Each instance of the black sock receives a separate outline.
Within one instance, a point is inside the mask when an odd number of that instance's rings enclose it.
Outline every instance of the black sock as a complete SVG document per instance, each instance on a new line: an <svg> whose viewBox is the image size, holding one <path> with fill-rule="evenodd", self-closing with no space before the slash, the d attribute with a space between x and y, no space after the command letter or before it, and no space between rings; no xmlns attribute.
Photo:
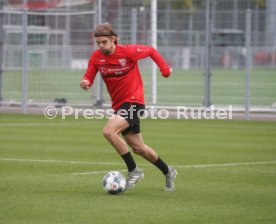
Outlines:
<svg viewBox="0 0 276 224"><path fill-rule="evenodd" d="M136 167L136 164L130 152L127 153L121 156L125 162L127 166L129 172L133 171Z"/></svg>
<svg viewBox="0 0 276 224"><path fill-rule="evenodd" d="M153 163L156 167L160 169L163 173L165 175L169 172L168 165L164 162L158 157L157 161Z"/></svg>

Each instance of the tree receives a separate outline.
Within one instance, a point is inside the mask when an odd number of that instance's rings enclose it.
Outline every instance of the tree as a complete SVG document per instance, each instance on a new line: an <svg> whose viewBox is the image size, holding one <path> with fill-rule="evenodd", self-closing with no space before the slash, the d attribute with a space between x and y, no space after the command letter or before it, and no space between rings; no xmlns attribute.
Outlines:
<svg viewBox="0 0 276 224"><path fill-rule="evenodd" d="M255 5L256 5L260 8L265 8L266 4L266 0L254 0Z"/></svg>

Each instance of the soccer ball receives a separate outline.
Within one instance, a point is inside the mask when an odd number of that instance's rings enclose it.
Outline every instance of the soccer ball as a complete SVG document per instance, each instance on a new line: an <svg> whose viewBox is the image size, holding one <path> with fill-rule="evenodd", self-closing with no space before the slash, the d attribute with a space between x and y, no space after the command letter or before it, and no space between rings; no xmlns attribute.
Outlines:
<svg viewBox="0 0 276 224"><path fill-rule="evenodd" d="M103 178L103 187L106 192L110 194L116 194L124 191L126 187L126 180L125 178L120 172L116 171L109 171Z"/></svg>

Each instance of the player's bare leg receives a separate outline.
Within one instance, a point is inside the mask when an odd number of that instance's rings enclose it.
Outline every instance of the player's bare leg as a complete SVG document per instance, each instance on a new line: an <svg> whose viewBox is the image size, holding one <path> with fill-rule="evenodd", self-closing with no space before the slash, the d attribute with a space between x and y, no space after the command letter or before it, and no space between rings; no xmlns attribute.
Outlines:
<svg viewBox="0 0 276 224"><path fill-rule="evenodd" d="M154 150L144 143L141 133L135 134L134 134L130 132L124 136L124 138L129 146L132 148L133 152L143 157L148 160L148 161L153 163L157 161L158 157L157 153Z"/></svg>
<svg viewBox="0 0 276 224"><path fill-rule="evenodd" d="M168 191L174 191L174 181L176 177L177 173L177 172L173 167L169 166L162 161L158 156L154 149L153 149L144 143L141 133L137 134L129 133L124 136L124 137L129 146L132 148L133 152L142 156L149 161L159 168L162 171L166 178L165 186L165 190Z"/></svg>
<svg viewBox="0 0 276 224"><path fill-rule="evenodd" d="M103 133L104 137L108 140L121 156L129 152L128 147L125 141L120 137L120 133L128 127L129 125L127 121L121 117L116 115L113 115L115 116L110 119L109 119L103 129Z"/></svg>
<svg viewBox="0 0 276 224"><path fill-rule="evenodd" d="M136 182L144 178L144 174L143 173L136 165L128 149L128 147L125 141L120 137L120 133L124 130L129 126L128 122L120 116L114 115L114 117L107 122L103 130L103 133L105 137L112 145L117 151L125 161L128 168L128 175L126 179L126 190L127 190L134 187Z"/></svg>

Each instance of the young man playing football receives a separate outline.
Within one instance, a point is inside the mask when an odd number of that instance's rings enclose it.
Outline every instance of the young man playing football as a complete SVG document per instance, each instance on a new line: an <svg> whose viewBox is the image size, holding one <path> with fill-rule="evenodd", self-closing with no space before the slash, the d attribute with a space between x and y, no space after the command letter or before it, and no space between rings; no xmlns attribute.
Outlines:
<svg viewBox="0 0 276 224"><path fill-rule="evenodd" d="M109 119L103 129L103 135L117 151L126 163L128 170L128 175L126 179L127 183L126 188L129 189L134 187L136 182L144 178L144 174L137 166L128 148L130 146L133 152L143 157L162 171L166 178L165 191L174 191L174 182L177 172L173 167L167 165L157 154L153 149L144 143L143 138L140 132L140 123L139 116L145 108L143 84L137 61L144 58L149 57L157 64L161 72L164 77L169 77L172 70L167 64L158 51L150 46L138 45L118 45L118 37L108 22L97 26L94 35L99 49L94 52L90 58L87 70L80 84L81 88L88 90L92 85L97 72L99 71L106 85L112 101L112 107L115 112L115 116L111 119ZM119 135L122 134L123 138Z"/></svg>

